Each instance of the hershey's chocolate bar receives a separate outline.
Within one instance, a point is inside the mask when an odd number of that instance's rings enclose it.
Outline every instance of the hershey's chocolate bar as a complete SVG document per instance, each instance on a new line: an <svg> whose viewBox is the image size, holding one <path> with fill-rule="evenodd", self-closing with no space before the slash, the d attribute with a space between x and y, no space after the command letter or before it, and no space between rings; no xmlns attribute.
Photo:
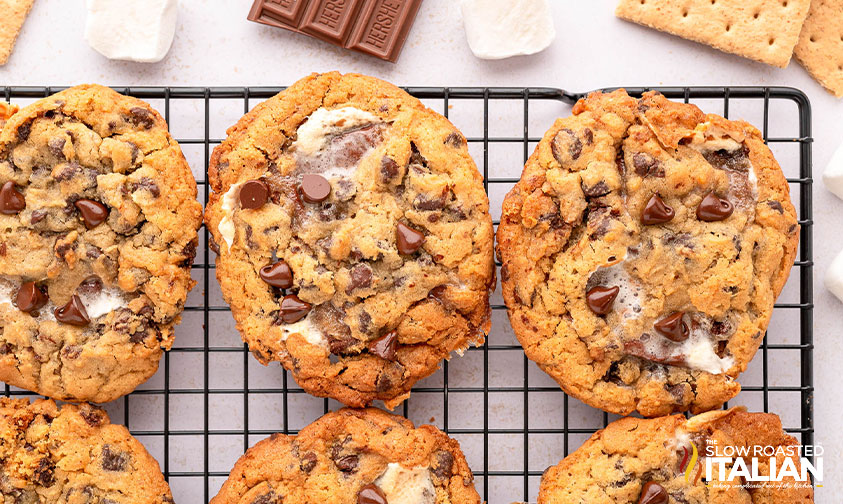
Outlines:
<svg viewBox="0 0 843 504"><path fill-rule="evenodd" d="M256 0L248 16L249 20L305 34L345 48L354 50L393 62L397 60L422 0Z"/></svg>

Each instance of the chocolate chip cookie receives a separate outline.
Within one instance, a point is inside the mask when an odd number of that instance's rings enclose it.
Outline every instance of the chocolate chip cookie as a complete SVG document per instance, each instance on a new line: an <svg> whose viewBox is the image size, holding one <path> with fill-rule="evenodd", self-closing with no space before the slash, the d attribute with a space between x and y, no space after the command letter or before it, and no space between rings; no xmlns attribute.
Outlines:
<svg viewBox="0 0 843 504"><path fill-rule="evenodd" d="M654 419L624 418L614 422L595 434L578 449L555 466L548 469L542 477L537 504L625 504L629 503L648 504L750 504L773 503L806 504L814 502L811 481L800 480L792 475L801 474L800 447L797 440L783 431L780 419L775 414L751 413L735 408L728 411L713 411L687 419L680 415ZM775 476L787 471L780 481L746 481L731 470L740 470L736 462L726 464L723 476L714 457L739 457L750 470L755 459L759 475L768 477L775 458Z"/></svg>
<svg viewBox="0 0 843 504"><path fill-rule="evenodd" d="M713 409L740 392L736 376L744 371L762 341L775 301L787 278L796 253L799 228L785 177L757 129L747 123L704 114L696 106L671 102L658 93L648 92L639 101L620 91L592 94L575 105L572 116L555 121L527 162L521 178L504 200L498 243L503 292L512 326L526 353L568 393L593 406L613 413L658 416L686 410L697 412Z"/></svg>
<svg viewBox="0 0 843 504"><path fill-rule="evenodd" d="M0 380L60 400L106 402L128 393L155 373L161 354L173 344L173 331L193 282L190 277L201 217L195 181L177 143L170 136L163 118L147 104L100 86L86 85L69 89L20 109L0 108L8 116L0 134Z"/></svg>
<svg viewBox="0 0 843 504"><path fill-rule="evenodd" d="M326 415L306 427L296 436L275 435L256 444L236 463L229 477L210 504L289 504L323 502L335 504L480 504L480 498L473 485L473 476L456 441L428 424L415 429L410 420L375 409L356 410L344 409Z"/></svg>
<svg viewBox="0 0 843 504"><path fill-rule="evenodd" d="M27 399L0 398L0 501L7 504L30 503L173 504L171 492L156 462L141 444L122 426L110 424L106 412L88 404L74 405L66 404L60 408L51 400L37 400L31 404Z"/></svg>
<svg viewBox="0 0 843 504"><path fill-rule="evenodd" d="M483 342L490 325L489 291L494 287L493 230L481 177L467 151L466 139L451 123L396 87L368 76L333 73L309 76L253 110L228 131L228 139L213 151L208 177L213 190L206 212L206 222L218 247L217 276L244 340L261 362L280 361L307 392L359 407L381 398L391 408L407 398L414 382L432 373L449 354Z"/></svg>

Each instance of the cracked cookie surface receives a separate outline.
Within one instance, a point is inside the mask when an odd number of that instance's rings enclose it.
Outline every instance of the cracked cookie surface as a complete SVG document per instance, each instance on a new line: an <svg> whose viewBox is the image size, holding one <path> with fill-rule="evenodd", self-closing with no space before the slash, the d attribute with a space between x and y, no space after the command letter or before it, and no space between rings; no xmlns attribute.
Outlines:
<svg viewBox="0 0 843 504"><path fill-rule="evenodd" d="M706 457L725 456L731 453L759 453L759 457L745 456L744 461L748 468L756 457L759 476L770 476L771 457L775 458L776 476L791 466L797 474L801 473L799 442L784 432L778 415L764 413L749 413L736 407L728 411L712 411L688 419L680 415L652 419L624 418L616 421L596 433L578 449L555 466L548 469L542 477L537 504L626 504L630 503L651 504L770 504L775 503L806 504L814 502L810 480L807 485L787 473L779 482L752 482L759 487L743 486L744 481L738 476L730 481L729 476L734 464L728 463L721 481L717 463L712 464L712 479L706 482Z"/></svg>
<svg viewBox="0 0 843 504"><path fill-rule="evenodd" d="M163 118L146 103L94 84L74 87L38 101L16 112L14 106L1 109L7 117L0 136L0 371L0 380L60 400L106 402L128 393L155 373L162 353L172 345L173 331L193 282L190 275L201 217L195 181L177 143L170 136Z"/></svg>
<svg viewBox="0 0 843 504"><path fill-rule="evenodd" d="M775 301L787 278L796 253L799 227L786 180L757 129L746 123L703 114L696 106L671 102L658 93L648 93L638 101L621 90L606 94L596 93L576 104L571 117L556 120L527 162L521 178L505 198L497 237L503 292L511 323L526 353L568 393L597 408L620 414L636 411L647 417L682 411L706 412L738 394L740 387L735 378L743 372L762 341Z"/></svg>
<svg viewBox="0 0 843 504"><path fill-rule="evenodd" d="M347 408L327 414L303 429L295 437L276 434L256 444L240 458L211 504L291 504L321 502L334 504L381 503L398 504L480 504L480 498L473 485L473 476L456 441L434 427L426 425L415 428L409 420L373 408L358 410Z"/></svg>
<svg viewBox="0 0 843 504"><path fill-rule="evenodd" d="M212 191L205 218L218 248L217 277L243 338L261 363L280 361L307 392L359 407L381 398L390 408L407 398L414 382L431 374L450 353L482 342L490 324L489 293L494 286L493 230L482 179L468 153L465 138L449 121L393 85L370 77L333 73L309 76L254 109L228 131L228 139L215 150L208 169Z"/></svg>
<svg viewBox="0 0 843 504"><path fill-rule="evenodd" d="M122 426L110 424L107 414L102 410L85 403L78 405L66 404L60 408L51 400L37 400L31 403L26 399L15 399L0 397L0 503L9 504L33 503L148 504L173 504L171 492L156 462L141 444Z"/></svg>

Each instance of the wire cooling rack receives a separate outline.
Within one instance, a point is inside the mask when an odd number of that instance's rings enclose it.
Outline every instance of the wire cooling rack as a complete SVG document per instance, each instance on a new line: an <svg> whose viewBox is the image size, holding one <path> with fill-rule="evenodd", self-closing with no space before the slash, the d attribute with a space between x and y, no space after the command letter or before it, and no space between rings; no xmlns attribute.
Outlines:
<svg viewBox="0 0 843 504"><path fill-rule="evenodd" d="M249 446L275 432L294 433L339 403L306 395L278 364L261 367L242 343L215 280L213 252L206 247L208 232L200 231L201 246L192 271L198 285L190 294L174 347L163 359L158 373L133 393L105 406L115 423L123 423L156 456L179 504L207 502L216 493L236 460ZM499 290L493 294L493 327L487 342L444 364L441 370L415 387L411 398L396 410L417 423L432 423L460 441L475 475L477 489L490 504L536 499L541 472L577 448L591 434L616 418L568 397L524 355L512 333ZM787 431L805 443L813 442L812 322L813 302L812 283L811 114L808 98L797 89L774 87L654 87L671 99L694 103L705 111L757 124L786 173L802 227L799 255L758 354L740 380L744 390L731 404L743 404L753 411L771 411L781 415ZM524 163L554 118L569 115L572 104L583 95L552 88L447 88L409 87L407 91L451 119L467 137L470 151L482 172L496 225L504 195L518 179ZM206 169L211 151L225 137L224 130L258 103L284 88L242 88L131 87L114 89L146 100L163 113L187 157L199 185L199 200L206 203L208 192ZM5 100L23 104L59 91L63 87L5 87ZM5 395L33 395L6 385ZM639 95L649 88L626 88L630 94Z"/></svg>

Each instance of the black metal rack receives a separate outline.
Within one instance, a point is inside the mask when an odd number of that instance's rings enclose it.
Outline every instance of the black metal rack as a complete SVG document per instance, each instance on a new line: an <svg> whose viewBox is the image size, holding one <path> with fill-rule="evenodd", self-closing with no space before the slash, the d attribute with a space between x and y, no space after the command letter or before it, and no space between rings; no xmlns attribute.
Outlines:
<svg viewBox="0 0 843 504"><path fill-rule="evenodd" d="M340 405L326 399L309 398L276 363L272 369L279 377L271 386L253 385L257 364L234 331L223 339L211 329L220 323L216 314L229 310L224 303L214 301L213 253L205 246L200 250L192 269L199 284L185 309L185 319L176 334L201 333L201 340L185 346L177 338L175 346L164 358L159 373L137 391L106 406L115 422L122 422L149 447L158 460L179 504L207 502L227 475L234 459L218 462L220 439L235 440L238 454L273 432L295 433L302 426L291 418L301 400L320 403L308 416L310 420ZM510 333L499 293L493 300L493 331L483 347L472 348L414 389L412 398L397 409L406 416L426 415L435 404L433 418L416 419L416 423L431 422L474 449L466 450L480 493L490 504L535 499L542 470L577 448L582 441L614 417L598 411L591 424L580 425L571 411L581 405L561 392L525 356ZM798 425L786 424L786 430L806 444L813 443L813 351L811 113L808 99L800 90L778 87L658 87L668 98L695 103L706 111L729 117L735 110L760 127L770 147L792 145L795 172L786 174L796 201L801 227L800 251L790 278L799 284L791 291L795 300L780 299L775 313L798 314L798 335L786 334L783 341L770 341L769 332L753 362L761 361L761 384L745 384L742 394L754 396L757 409L776 412L799 411ZM486 191L501 194L517 181L521 170L516 163L502 175L493 165L497 145L519 149L521 166L554 117L569 115L571 105L583 95L552 88L454 88L408 87L407 91L454 121L466 134L474 158L483 173ZM240 115L284 88L118 87L116 91L148 100L164 114L182 148L197 148L194 173L204 174L213 147L222 140L223 132L212 131L212 113L217 103L235 104ZM219 357L242 367L242 383L237 386L212 386L211 372ZM248 414L255 398L280 402L281 416L267 426L251 427L255 420L267 415ZM19 102L48 96L64 87L5 87L5 100ZM187 427L176 416L174 403L184 398L201 398L201 411ZM201 358L201 385L174 379L184 373L197 374L200 369L187 369L181 362L186 355ZM774 355L798 370L793 383L779 384L780 369L768 365ZM203 132L182 135L174 129L171 115L205 124ZM217 399L224 398L222 411L236 418L235 427L215 428ZM469 426L453 420L455 410L471 409L471 405L482 411ZM502 355L516 368L503 384L495 373ZM457 375L465 360L474 360L483 375L474 378ZM771 135L772 126L783 123L794 129L789 135ZM209 190L206 176L199 176L200 198L206 202ZM491 118L490 109L504 104L506 118ZM505 409L522 410L517 421L507 423ZM187 115L173 111L186 101L194 105ZM498 123L511 125L513 134L496 134ZM456 119L453 112L466 105L470 111L463 120ZM184 439L197 440L191 449L176 449ZM510 443L511 452L521 456L501 456L499 448ZM4 395L33 395L7 386ZM783 105L792 109L780 120L774 113ZM650 88L626 88L631 95L639 95ZM533 120L537 114L549 117L545 122ZM551 417L537 421L542 411ZM207 230L199 233L207 244Z"/></svg>

